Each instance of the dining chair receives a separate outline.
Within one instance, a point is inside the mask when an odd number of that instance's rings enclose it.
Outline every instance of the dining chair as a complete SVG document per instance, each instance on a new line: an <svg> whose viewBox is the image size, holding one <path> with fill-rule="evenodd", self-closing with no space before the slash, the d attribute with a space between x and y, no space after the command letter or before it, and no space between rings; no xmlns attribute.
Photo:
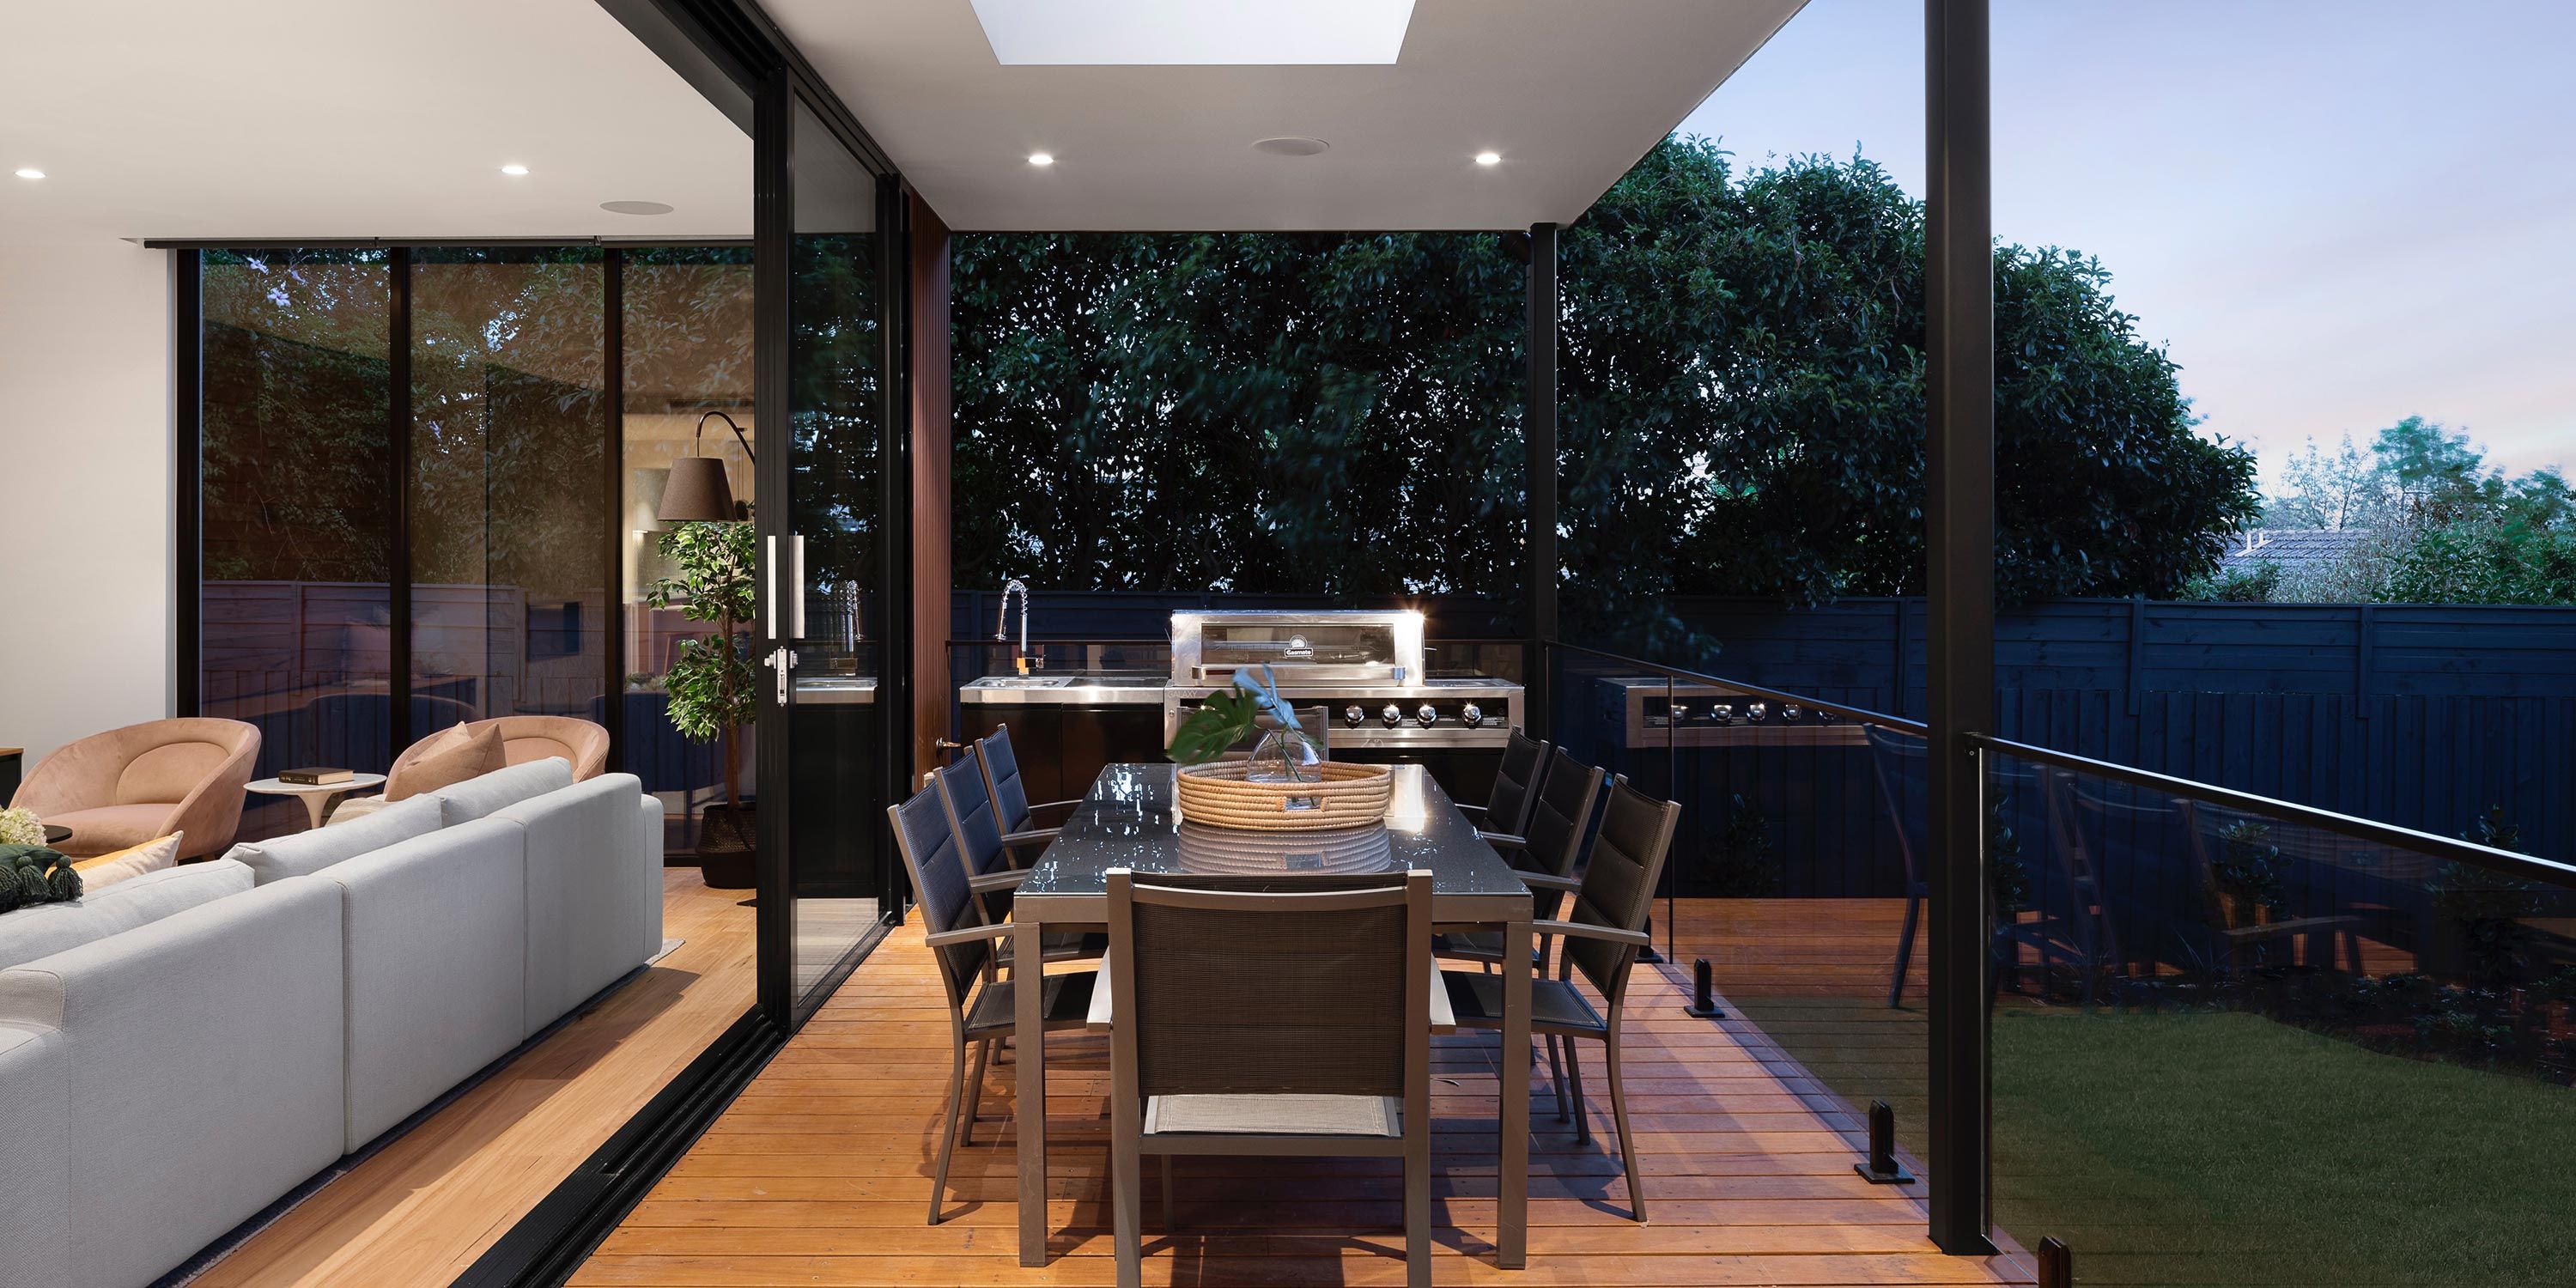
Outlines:
<svg viewBox="0 0 2576 1288"><path fill-rule="evenodd" d="M1016 855L1032 855L1057 837L1061 826L1038 827L1037 815L1060 810L1070 812L1080 800L1055 801L1032 805L1027 798L1026 783L1019 766L1007 723L999 725L991 735L973 742L973 754L994 810L1002 846Z"/></svg>
<svg viewBox="0 0 2576 1288"><path fill-rule="evenodd" d="M1522 878L1535 889L1544 886L1576 895L1567 919L1539 923L1538 929L1565 939L1556 977L1531 980L1530 1031L1562 1046L1578 1143L1590 1141L1576 1039L1603 1042L1614 1118L1635 1221L1647 1220L1640 1171L1626 1108L1621 1076L1621 1022L1626 990L1639 951L1651 944L1644 928L1682 807L1638 792L1622 778L1614 783L1581 881L1528 872ZM1504 1024L1504 978L1498 974L1442 971L1442 982L1459 1027L1498 1029ZM1604 1008L1596 1008L1573 980L1577 973L1603 998ZM1560 1118L1568 1116L1569 1107L1560 1084Z"/></svg>
<svg viewBox="0 0 2576 1288"><path fill-rule="evenodd" d="M1168 1225L1170 1169L1178 1156L1402 1157L1408 1285L1430 1284L1430 1101L1432 873L1420 870L1363 877L1239 878L1147 876L1113 868L1107 878L1110 950L1113 1216L1117 1283L1123 1288L1141 1285L1141 1161L1149 1153L1163 1161Z"/></svg>
<svg viewBox="0 0 2576 1288"><path fill-rule="evenodd" d="M1034 986L1043 989L1042 1012L1047 1033L1085 1027L1097 978L1096 971L1074 971L1016 979L998 979L996 942L1013 933L1012 926L981 921L948 813L935 784L887 811L924 925L925 940L937 964L952 1024L952 1065L948 1112L935 1169L928 1224L940 1224L946 1179L956 1143L969 1137L984 1076L994 1045L1012 1036L1017 986ZM968 1046L976 1047L972 1078L967 1073Z"/></svg>
<svg viewBox="0 0 2576 1288"><path fill-rule="evenodd" d="M1012 892L1029 871L1013 865L995 820L995 812L978 763L968 758L933 771L932 787L939 800L980 921L998 926L1007 920ZM1043 961L1052 962L1098 958L1108 942L1103 933L1070 931L1047 932L1042 939ZM997 964L1003 971L1015 968L1013 943L1005 941L996 948Z"/></svg>
<svg viewBox="0 0 2576 1288"><path fill-rule="evenodd" d="M1540 780L1551 746L1545 740L1532 740L1518 728L1512 729L1486 805L1461 804L1456 807L1478 825L1480 835L1525 836L1540 789Z"/></svg>
<svg viewBox="0 0 2576 1288"><path fill-rule="evenodd" d="M1525 810L1526 820L1522 834L1480 833L1519 873L1569 878L1581 856L1586 832L1603 785L1605 770L1586 765L1559 748L1551 750L1541 788ZM1500 963L1503 959L1503 930L1491 927L1445 932L1434 939L1434 955L1454 960ZM1532 886L1534 921L1553 919L1562 904L1561 890ZM1534 940L1532 966L1542 968L1549 951L1549 940L1543 934Z"/></svg>

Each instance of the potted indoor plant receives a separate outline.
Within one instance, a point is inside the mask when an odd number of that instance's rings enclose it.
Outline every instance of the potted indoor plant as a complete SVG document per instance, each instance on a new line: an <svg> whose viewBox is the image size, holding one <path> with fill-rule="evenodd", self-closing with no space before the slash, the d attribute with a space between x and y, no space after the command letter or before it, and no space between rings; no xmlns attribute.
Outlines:
<svg viewBox="0 0 2576 1288"><path fill-rule="evenodd" d="M701 813L697 850L703 879L709 887L736 889L754 886L756 841L754 807L741 796L737 741L740 731L756 717L756 692L747 636L737 629L755 617L755 539L749 522L689 521L675 523L657 537L657 552L674 564L679 576L657 580L647 592L647 602L655 608L678 607L685 620L714 623L714 634L681 642L665 679L670 723L691 740L718 743L724 787L723 802L707 806Z"/></svg>

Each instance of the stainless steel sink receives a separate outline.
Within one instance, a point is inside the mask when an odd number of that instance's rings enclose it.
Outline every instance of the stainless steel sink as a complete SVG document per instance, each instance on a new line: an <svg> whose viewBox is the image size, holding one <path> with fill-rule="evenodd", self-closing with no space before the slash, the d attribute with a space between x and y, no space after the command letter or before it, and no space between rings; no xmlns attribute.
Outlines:
<svg viewBox="0 0 2576 1288"><path fill-rule="evenodd" d="M975 681L976 685L989 688L1024 689L1046 689L1061 688L1071 683L1072 677L1062 676L988 676Z"/></svg>

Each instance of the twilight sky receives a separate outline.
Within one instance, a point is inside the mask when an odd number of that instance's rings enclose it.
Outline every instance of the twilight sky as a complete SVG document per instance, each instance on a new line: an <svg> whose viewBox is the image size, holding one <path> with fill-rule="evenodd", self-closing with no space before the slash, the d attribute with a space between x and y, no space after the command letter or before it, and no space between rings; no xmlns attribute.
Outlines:
<svg viewBox="0 0 2576 1288"><path fill-rule="evenodd" d="M2208 432L2256 446L2269 483L2290 450L2422 414L2466 430L2510 469L2576 463L2576 41L2576 3L2569 0L2152 0L1994 0L1995 231L2003 241L2066 246L2102 259L2118 302L2149 340L2166 343ZM1863 152L1920 198L1923 172L1922 7L1918 0L1815 0L1687 121L1681 131L1718 138L1743 170L1776 155Z"/></svg>

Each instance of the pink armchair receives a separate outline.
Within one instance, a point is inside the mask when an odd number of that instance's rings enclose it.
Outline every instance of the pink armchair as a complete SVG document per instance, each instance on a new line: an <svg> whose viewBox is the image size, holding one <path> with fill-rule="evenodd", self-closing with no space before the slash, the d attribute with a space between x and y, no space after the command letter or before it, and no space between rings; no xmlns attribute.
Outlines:
<svg viewBox="0 0 2576 1288"><path fill-rule="evenodd" d="M569 761L576 782L592 779L603 772L609 747L608 731L594 722L572 717L540 715L515 715L459 724L422 738L398 755L388 773L388 780L399 777L416 758L447 744L450 739L475 735L488 726L499 727L505 764L514 765L552 757ZM353 820L383 807L383 796L370 796L343 801L330 815L330 822Z"/></svg>
<svg viewBox="0 0 2576 1288"><path fill-rule="evenodd" d="M73 836L56 848L76 858L106 853L177 831L186 833L179 857L194 858L222 852L232 844L244 805L244 791L261 745L261 732L248 723L212 717L150 721L86 737L57 749L31 770L10 803L31 810L46 822L72 828Z"/></svg>

